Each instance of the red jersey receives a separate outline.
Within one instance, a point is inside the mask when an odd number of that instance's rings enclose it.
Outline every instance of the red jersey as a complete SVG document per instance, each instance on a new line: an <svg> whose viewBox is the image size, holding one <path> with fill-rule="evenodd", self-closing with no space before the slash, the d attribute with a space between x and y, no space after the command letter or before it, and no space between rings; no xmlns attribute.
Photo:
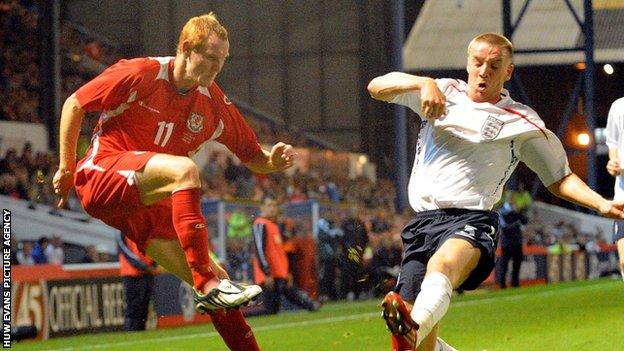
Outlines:
<svg viewBox="0 0 624 351"><path fill-rule="evenodd" d="M254 221L253 228L255 253L253 261L254 275L256 284L263 284L266 274L275 278L287 279L289 271L288 259L284 249L282 236L278 225L274 222L266 218L259 217Z"/></svg>
<svg viewBox="0 0 624 351"><path fill-rule="evenodd" d="M191 156L207 141L215 140L225 145L244 162L251 160L261 149L254 132L237 109L227 98L215 82L209 87L200 86L185 93L179 92L173 83L173 57L160 57L158 58L141 58L119 61L76 91L76 96L82 108L89 112L94 111L102 111L91 145L82 167L97 167L97 156L120 151L150 151L182 156Z"/></svg>

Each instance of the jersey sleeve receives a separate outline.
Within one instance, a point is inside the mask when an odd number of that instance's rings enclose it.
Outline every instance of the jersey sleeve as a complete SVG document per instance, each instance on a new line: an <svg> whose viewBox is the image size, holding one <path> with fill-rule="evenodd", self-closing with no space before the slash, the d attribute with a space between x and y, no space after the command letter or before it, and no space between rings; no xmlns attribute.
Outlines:
<svg viewBox="0 0 624 351"><path fill-rule="evenodd" d="M231 151L244 163L248 162L256 156L262 150L257 140L256 134L236 107L226 96L221 93L220 97L223 101L223 111L225 111L223 118L224 128L222 134L215 140L225 145Z"/></svg>
<svg viewBox="0 0 624 351"><path fill-rule="evenodd" d="M546 129L543 135L542 131L536 131L530 132L526 139L521 144L519 148L519 159L525 163L530 169L538 175L543 184L547 187L562 179L566 176L571 173L566 153L560 141L555 134Z"/></svg>
<svg viewBox="0 0 624 351"><path fill-rule="evenodd" d="M624 119L624 100L619 100L613 103L609 111L607 122L606 131L606 143L609 149L618 149L618 141L620 137L622 124L622 119Z"/></svg>
<svg viewBox="0 0 624 351"><path fill-rule="evenodd" d="M408 107L422 118L422 112L420 106L420 91L412 91L398 95L392 100L389 102L393 103ZM439 89L448 97L449 86L455 80L449 79L434 79Z"/></svg>
<svg viewBox="0 0 624 351"><path fill-rule="evenodd" d="M107 110L113 110L122 103L127 102L131 93L145 87L146 82L153 82L158 71L159 66L158 62L147 58L138 58L140 59L122 60L108 68L94 79L88 82L76 91L76 96L80 104L87 112ZM151 79L145 79L152 75Z"/></svg>

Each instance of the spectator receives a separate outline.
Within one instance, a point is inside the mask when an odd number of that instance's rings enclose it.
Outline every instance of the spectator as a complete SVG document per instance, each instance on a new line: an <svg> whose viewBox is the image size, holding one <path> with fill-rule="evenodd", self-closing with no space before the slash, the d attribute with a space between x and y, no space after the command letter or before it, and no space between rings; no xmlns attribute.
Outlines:
<svg viewBox="0 0 624 351"><path fill-rule="evenodd" d="M496 276L499 286L503 289L507 287L507 271L509 262L512 261L511 287L519 287L519 276L521 265L523 258L523 226L527 224L528 220L521 210L510 200L514 197L510 192L505 192L505 198L506 200L498 211L499 215L500 229L500 242L502 254L497 265Z"/></svg>
<svg viewBox="0 0 624 351"><path fill-rule="evenodd" d="M304 292L296 288L293 283L293 278L290 272L288 260L283 244L283 238L277 220L279 213L278 203L274 198L266 197L261 207L261 214L254 222L255 254L253 260L255 283L263 287L264 295L264 306L268 314L277 314L280 309L282 295L294 304L312 311L316 311L320 308L320 304L312 299Z"/></svg>
<svg viewBox="0 0 624 351"><path fill-rule="evenodd" d="M49 240L46 236L41 236L34 245L33 248L33 257L35 261L36 264L47 264L48 262L47 256L46 256L45 252L49 244Z"/></svg>
<svg viewBox="0 0 624 351"><path fill-rule="evenodd" d="M20 265L34 265L35 263L34 259L32 255L32 243L30 242L23 242L22 244L22 248L18 251L16 256L17 260Z"/></svg>
<svg viewBox="0 0 624 351"><path fill-rule="evenodd" d="M337 300L338 296L336 282L337 273L339 270L339 262L341 254L340 249L340 242L344 233L340 227L336 228L333 219L319 219L318 228L317 248L319 263L319 281L320 297L321 301L328 299L333 300Z"/></svg>
<svg viewBox="0 0 624 351"><path fill-rule="evenodd" d="M125 294L126 307L124 316L124 329L127 331L138 331L145 330L149 309L150 301L153 295L155 282L156 266L155 262L145 255L141 254L134 242L126 239L120 233L117 239L119 250L120 274L122 277Z"/></svg>
<svg viewBox="0 0 624 351"><path fill-rule="evenodd" d="M312 234L311 228L305 228L302 222L294 222L290 239L285 242L285 249L289 257L289 262L295 285L302 289L314 300L318 300L318 278L317 249L316 242Z"/></svg>
<svg viewBox="0 0 624 351"><path fill-rule="evenodd" d="M382 245L374 252L371 264L371 279L373 287L373 292L375 297L379 297L384 295L390 291L396 285L399 272L402 255L402 245L400 235L386 235L382 240Z"/></svg>
<svg viewBox="0 0 624 351"><path fill-rule="evenodd" d="M363 258L364 252L368 244L368 236L365 224L363 220L360 216L360 211L352 214L342 222L341 227L344 233L341 243L341 254L340 263L342 271L340 285L340 298L346 298L350 300L358 299L363 289L363 283L362 279L366 273L363 266Z"/></svg>
<svg viewBox="0 0 624 351"><path fill-rule="evenodd" d="M51 242L46 248L44 252L47 258L48 264L56 264L60 265L63 264L64 258L63 241L59 235L53 235Z"/></svg>

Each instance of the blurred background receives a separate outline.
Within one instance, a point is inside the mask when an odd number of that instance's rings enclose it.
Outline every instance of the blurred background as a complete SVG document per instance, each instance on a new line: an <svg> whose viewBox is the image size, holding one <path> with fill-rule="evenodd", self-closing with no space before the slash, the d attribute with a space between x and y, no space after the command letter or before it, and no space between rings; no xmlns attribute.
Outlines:
<svg viewBox="0 0 624 351"><path fill-rule="evenodd" d="M291 142L302 156L288 173L263 176L252 174L222 145L209 145L196 156L203 178L204 209L215 253L236 279L250 281L251 225L264 195L275 195L282 205L282 223L295 271L300 270L298 284L317 299L360 299L378 296L391 288L396 278L401 249L399 233L411 215L405 192L420 120L412 111L371 100L365 87L372 78L396 70L435 77L466 79L465 52L470 38L489 30L507 35L515 45L515 76L508 87L514 99L531 105L564 143L573 170L606 198L613 195L613 180L604 169L607 160L603 129L611 102L624 95L624 0L550 0L546 1L478 0L408 1L305 0L291 1L75 0L0 0L0 204L13 212L14 291L16 324L35 325L41 338L123 327L123 294L103 295L106 285L119 287L116 232L86 215L74 195L66 209L55 210L50 181L57 167L58 129L61 103L78 88L121 58L174 55L181 26L191 17L213 11L230 33L230 56L217 82L248 119L264 146L278 141ZM617 271L617 258L610 242L611 222L550 196L533 173L521 165L508 184L507 201L529 218L522 232L526 263L521 270L522 284L593 278ZM59 306L42 302L54 298L50 286L87 286L94 276L101 277L96 288L77 288L82 293L118 303L120 308L108 311L111 323L98 325L48 319ZM169 309L157 303L172 297L156 294L151 327L206 322L185 304L190 296L171 275L157 275L157 284L175 288L177 305ZM86 151L98 115L85 118L78 151ZM496 286L492 276L485 286ZM40 285L43 278L53 283Z"/></svg>

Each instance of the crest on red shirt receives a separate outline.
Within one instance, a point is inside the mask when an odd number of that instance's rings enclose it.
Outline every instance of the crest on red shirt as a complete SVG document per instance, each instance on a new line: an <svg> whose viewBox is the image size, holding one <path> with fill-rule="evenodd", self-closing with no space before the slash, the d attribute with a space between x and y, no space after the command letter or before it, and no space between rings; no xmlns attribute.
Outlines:
<svg viewBox="0 0 624 351"><path fill-rule="evenodd" d="M189 117L187 121L187 126L191 132L196 133L198 133L203 130L204 126L204 116L195 112L192 112Z"/></svg>
<svg viewBox="0 0 624 351"><path fill-rule="evenodd" d="M503 126L504 122L490 115L489 115L486 120L482 127L481 132L483 139L488 140L492 140L497 137L501 130Z"/></svg>

